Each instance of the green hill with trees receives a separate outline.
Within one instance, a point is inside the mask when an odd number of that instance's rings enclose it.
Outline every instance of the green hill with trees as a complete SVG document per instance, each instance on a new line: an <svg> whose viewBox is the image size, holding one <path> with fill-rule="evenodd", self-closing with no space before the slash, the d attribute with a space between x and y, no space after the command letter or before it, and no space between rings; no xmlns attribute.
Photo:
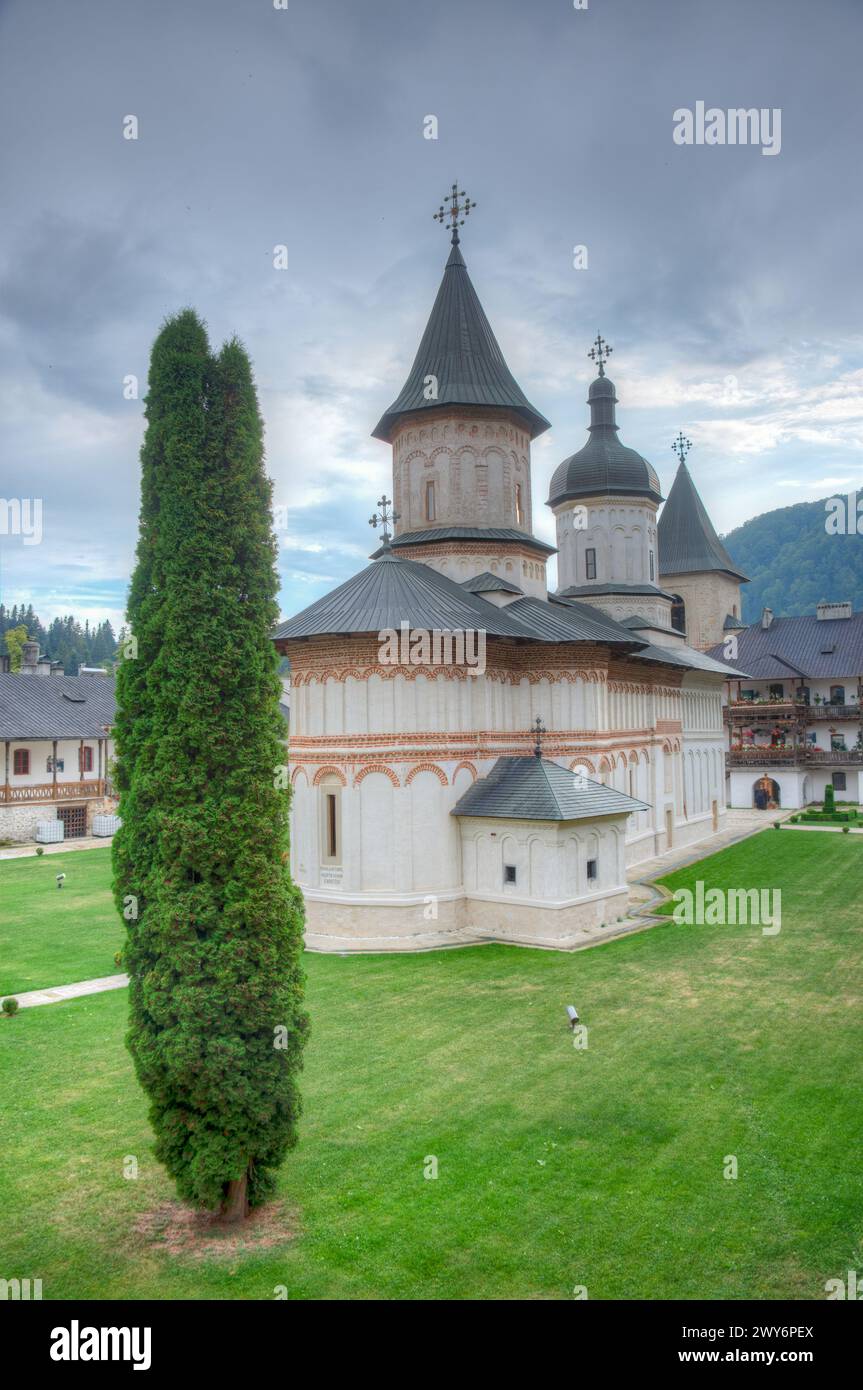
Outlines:
<svg viewBox="0 0 863 1390"><path fill-rule="evenodd" d="M732 558L751 581L742 586L742 618L747 623L756 622L764 606L771 607L777 616L796 616L814 612L817 602L851 600L854 611L863 609L863 534L829 535L824 525L829 515L826 498L777 509L753 518L722 538Z"/></svg>

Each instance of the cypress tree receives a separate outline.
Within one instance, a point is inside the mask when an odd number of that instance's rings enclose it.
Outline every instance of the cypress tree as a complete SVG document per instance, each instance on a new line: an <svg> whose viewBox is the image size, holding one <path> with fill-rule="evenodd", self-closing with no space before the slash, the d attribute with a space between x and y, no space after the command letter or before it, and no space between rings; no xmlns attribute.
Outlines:
<svg viewBox="0 0 863 1390"><path fill-rule="evenodd" d="M117 775L123 824L114 841L115 897L127 920L131 1021L128 1041L139 1079L149 1096L157 1152L184 1199L236 1221L267 1197L286 1152L295 1142L300 1103L296 1082L308 1023L302 1005L302 899L288 872L288 792L279 771L286 760L276 656L268 634L278 615L274 541L270 521L271 489L263 468L263 430L250 363L240 343L232 340L214 357L203 325L191 310L167 322L153 346L143 448L140 538L127 615L138 650L118 672Z"/></svg>

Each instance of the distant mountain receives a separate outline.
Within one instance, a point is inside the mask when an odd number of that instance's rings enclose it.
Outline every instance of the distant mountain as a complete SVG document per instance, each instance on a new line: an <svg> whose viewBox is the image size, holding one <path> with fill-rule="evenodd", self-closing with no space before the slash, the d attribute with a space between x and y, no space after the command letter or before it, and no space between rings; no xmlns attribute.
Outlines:
<svg viewBox="0 0 863 1390"><path fill-rule="evenodd" d="M757 621L764 606L771 607L777 616L796 616L814 612L817 602L851 600L854 610L863 610L863 534L831 535L826 532L827 498L778 509L751 519L722 538L729 554L751 581L742 586L742 616L745 623Z"/></svg>

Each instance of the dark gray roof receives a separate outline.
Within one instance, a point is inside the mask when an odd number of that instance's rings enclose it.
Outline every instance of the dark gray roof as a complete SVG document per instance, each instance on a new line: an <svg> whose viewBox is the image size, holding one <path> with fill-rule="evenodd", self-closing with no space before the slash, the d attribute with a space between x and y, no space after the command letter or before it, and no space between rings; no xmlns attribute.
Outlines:
<svg viewBox="0 0 863 1390"><path fill-rule="evenodd" d="M630 650L640 649L644 644L642 639L599 610L589 605L572 601L548 600L527 596L508 605L504 611L524 625L525 630L541 640L550 642L585 641L620 647Z"/></svg>
<svg viewBox="0 0 863 1390"><path fill-rule="evenodd" d="M479 630L495 636L528 639L532 635L510 617L507 609L501 609L464 589L461 585L424 564L397 556L390 550L358 574L274 630L273 639L307 637L331 633L343 634L398 629L403 621L420 629Z"/></svg>
<svg viewBox="0 0 863 1390"><path fill-rule="evenodd" d="M721 571L747 582L747 577L735 565L718 536L697 491L685 462L681 462L658 523L659 568L661 577L670 575L700 572Z"/></svg>
<svg viewBox="0 0 863 1390"><path fill-rule="evenodd" d="M0 739L15 739L94 738L104 736L105 728L113 723L115 712L115 680L110 676L27 675L2 673L0 677Z"/></svg>
<svg viewBox="0 0 863 1390"><path fill-rule="evenodd" d="M533 438L549 428L549 423L527 400L509 370L469 276L459 248L456 244L451 251L437 295L411 371L398 397L384 414L373 432L373 436L389 442L399 416L416 411L433 411L455 404L511 408L524 419ZM430 375L437 379L437 397L432 400L426 399L426 379Z"/></svg>
<svg viewBox="0 0 863 1390"><path fill-rule="evenodd" d="M516 585L498 575L486 571L460 583L472 593L480 594L490 592L504 592L518 595L523 594L523 590Z"/></svg>
<svg viewBox="0 0 863 1390"><path fill-rule="evenodd" d="M745 630L746 624L740 619L730 614L726 616L723 625L723 630L728 631Z"/></svg>
<svg viewBox="0 0 863 1390"><path fill-rule="evenodd" d="M635 495L647 497L657 502L662 501L658 476L652 466L636 451L621 444L617 437L618 428L615 415L616 395L613 383L606 376L600 376L590 386L588 400L591 411L588 442L578 451L558 465L552 477L547 505L554 506L565 500L601 495Z"/></svg>
<svg viewBox="0 0 863 1390"><path fill-rule="evenodd" d="M669 626L662 624L655 620L646 618L642 615L634 615L621 621L623 626L636 631L648 630L661 632L676 636L683 636L677 630Z"/></svg>
<svg viewBox="0 0 863 1390"><path fill-rule="evenodd" d="M609 596L619 594L629 596L640 596L673 600L673 595L653 584L648 583L640 584L621 583L592 583L571 586L561 591L559 596L563 598L576 597L588 599L592 596Z"/></svg>
<svg viewBox="0 0 863 1390"><path fill-rule="evenodd" d="M307 638L327 634L377 633L383 630L399 630L403 622L416 629L485 632L488 636L540 643L583 642L608 646L647 660L690 669L713 671L727 676L731 669L684 645L666 649L649 644L635 632L588 604L553 596L548 601L526 595L500 608L425 564L398 557L392 550L384 550L381 558L294 617L280 624L271 634L274 640Z"/></svg>
<svg viewBox="0 0 863 1390"><path fill-rule="evenodd" d="M646 804L582 775L577 781L574 773L549 760L530 755L500 757L486 776L477 780L462 796L450 812L456 816L566 821L624 814L647 809Z"/></svg>
<svg viewBox="0 0 863 1390"><path fill-rule="evenodd" d="M555 547L539 540L531 534L514 528L463 526L439 526L395 535L390 547L396 549L448 540L499 542L517 542L528 548L546 555L557 554ZM381 546L371 558L381 557L389 547Z"/></svg>
<svg viewBox="0 0 863 1390"><path fill-rule="evenodd" d="M848 680L863 676L863 610L847 618L820 620L813 615L774 618L769 628L763 629L759 622L736 634L737 656L735 664L755 679L775 678L780 679L798 675L811 679L823 678ZM722 663L723 644L718 644L708 653Z"/></svg>
<svg viewBox="0 0 863 1390"><path fill-rule="evenodd" d="M653 644L649 644L633 654L635 659L681 667L691 670L699 670L714 674L728 676L744 676L746 672L719 660L708 653L702 652L685 644L677 644L671 648Z"/></svg>

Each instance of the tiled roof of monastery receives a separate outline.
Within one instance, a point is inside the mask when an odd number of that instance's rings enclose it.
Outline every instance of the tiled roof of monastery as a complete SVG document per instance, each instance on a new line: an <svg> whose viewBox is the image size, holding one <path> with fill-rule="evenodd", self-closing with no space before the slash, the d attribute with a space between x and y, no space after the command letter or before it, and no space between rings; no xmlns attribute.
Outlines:
<svg viewBox="0 0 863 1390"><path fill-rule="evenodd" d="M510 372L469 276L458 245L454 245L411 371L398 397L384 414L373 432L375 437L389 442L399 416L416 411L434 411L455 404L511 408L523 418L533 438L550 428L549 423L528 401ZM436 379L437 391L434 399L428 399L427 380L430 375Z"/></svg>
<svg viewBox="0 0 863 1390"><path fill-rule="evenodd" d="M550 760L531 755L499 758L486 776L477 780L462 796L450 812L456 816L565 821L594 818L605 815L621 815L648 809L646 804L614 789L582 776L577 779L573 772Z"/></svg>
<svg viewBox="0 0 863 1390"><path fill-rule="evenodd" d="M467 580L461 581L462 587L477 595L489 592L502 592L514 594L523 594L523 590L513 583L487 570Z"/></svg>
<svg viewBox="0 0 863 1390"><path fill-rule="evenodd" d="M650 583L598 582L571 586L560 592L559 597L588 599L593 596L624 595L628 597L635 596L672 600L674 595Z"/></svg>
<svg viewBox="0 0 863 1390"><path fill-rule="evenodd" d="M553 604L524 596L501 609L429 566L398 557L390 550L354 577L273 630L274 639L294 639L327 634L376 633L385 629L399 629L403 621L416 629L477 630L492 636L532 642L589 641L634 650L644 645L636 635L594 609L578 604Z"/></svg>
<svg viewBox="0 0 863 1390"><path fill-rule="evenodd" d="M746 581L747 577L737 568L718 536L697 491L685 462L681 462L658 523L658 540L660 576L701 572L721 571Z"/></svg>
<svg viewBox="0 0 863 1390"><path fill-rule="evenodd" d="M546 600L525 595L500 608L426 564L401 558L385 547L378 560L297 615L278 625L271 634L274 640L297 640L317 636L398 631L403 623L420 630L467 631L485 632L489 636L534 643L589 643L607 646L647 662L710 672L725 676L745 674L685 645L662 647L646 642L640 635L589 604L553 596Z"/></svg>
<svg viewBox="0 0 863 1390"><path fill-rule="evenodd" d="M502 542L517 542L544 555L556 554L555 548L529 533L514 528L463 526L438 526L395 535L390 548L396 549L448 540ZM371 558L377 558L384 555L388 547L382 545Z"/></svg>
<svg viewBox="0 0 863 1390"><path fill-rule="evenodd" d="M0 673L0 739L18 740L25 739L93 738L105 736L105 727L112 725L115 715L115 680L109 676L77 676Z"/></svg>
<svg viewBox="0 0 863 1390"><path fill-rule="evenodd" d="M684 644L667 647L651 644L633 653L634 658L651 662L675 665L688 669L700 670L729 677L743 676L751 673L737 668L742 664L739 660L736 667L718 660L713 656Z"/></svg>
<svg viewBox="0 0 863 1390"><path fill-rule="evenodd" d="M798 675L808 678L855 678L863 675L863 610L847 618L819 619L814 615L775 618L766 630L758 622L736 633L737 653L736 664L754 679L774 678L783 679ZM723 644L718 644L708 652L722 665Z"/></svg>

